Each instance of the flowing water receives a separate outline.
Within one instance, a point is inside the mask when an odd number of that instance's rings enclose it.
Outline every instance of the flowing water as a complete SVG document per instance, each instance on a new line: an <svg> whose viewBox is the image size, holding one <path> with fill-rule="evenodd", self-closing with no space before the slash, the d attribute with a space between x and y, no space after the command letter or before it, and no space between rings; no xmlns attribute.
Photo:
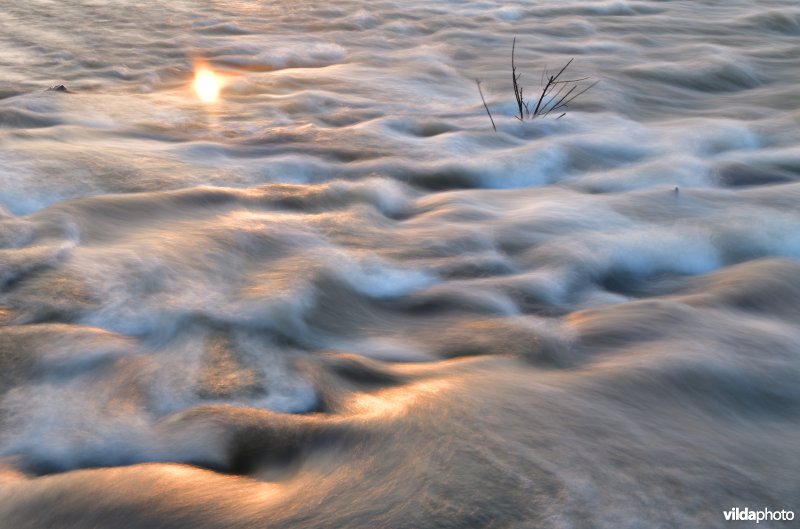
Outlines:
<svg viewBox="0 0 800 529"><path fill-rule="evenodd" d="M800 7L796 0L608 1L386 1L0 0L0 526L4 528L626 528L725 527L724 509L800 509ZM567 75L600 82L557 115L518 122L511 84L511 46L516 36L515 64L529 100L541 89L542 74L574 58ZM225 83L219 102L203 104L191 89L194 67L202 62L219 72ZM493 131L474 80L478 77L498 130Z"/></svg>

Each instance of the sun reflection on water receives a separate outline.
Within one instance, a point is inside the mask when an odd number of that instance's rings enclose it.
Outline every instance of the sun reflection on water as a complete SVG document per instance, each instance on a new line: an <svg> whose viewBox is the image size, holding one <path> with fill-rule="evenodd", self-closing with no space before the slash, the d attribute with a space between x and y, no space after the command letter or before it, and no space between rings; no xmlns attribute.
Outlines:
<svg viewBox="0 0 800 529"><path fill-rule="evenodd" d="M195 65L195 75L193 83L193 88L199 99L205 103L214 103L219 100L220 92L224 85L223 77L215 72L207 65L203 63L199 63Z"/></svg>

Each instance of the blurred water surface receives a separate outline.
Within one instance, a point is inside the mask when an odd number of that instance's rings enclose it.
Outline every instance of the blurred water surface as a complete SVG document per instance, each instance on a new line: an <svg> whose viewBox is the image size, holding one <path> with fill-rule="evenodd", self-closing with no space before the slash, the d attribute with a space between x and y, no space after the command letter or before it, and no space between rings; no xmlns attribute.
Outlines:
<svg viewBox="0 0 800 529"><path fill-rule="evenodd" d="M337 1L0 1L0 525L15 528L444 527L663 528L725 526L722 511L734 507L797 509L800 496L800 262L800 7L796 1ZM516 120L510 68L511 41L517 37L516 63L529 98L540 90L541 75L574 57L571 73L600 83L571 104L563 119ZM219 72L225 83L219 102L203 104L190 89L194 65L202 61ZM474 84L479 77L498 130L494 133Z"/></svg>

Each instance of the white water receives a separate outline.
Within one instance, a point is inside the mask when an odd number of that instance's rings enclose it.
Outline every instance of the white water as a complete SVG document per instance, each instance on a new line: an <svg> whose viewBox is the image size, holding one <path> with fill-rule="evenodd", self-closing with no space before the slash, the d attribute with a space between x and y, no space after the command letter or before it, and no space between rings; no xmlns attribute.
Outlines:
<svg viewBox="0 0 800 529"><path fill-rule="evenodd" d="M724 527L724 509L798 508L800 311L800 7L795 1L249 2L0 1L0 527L450 527ZM574 57L571 75L600 81L557 119L516 120L509 58L513 37L525 92L534 97L544 68L554 69ZM204 59L227 79L220 102L204 105L191 90L193 62ZM494 133L474 84L479 77L498 128ZM70 93L45 90L64 83Z"/></svg>

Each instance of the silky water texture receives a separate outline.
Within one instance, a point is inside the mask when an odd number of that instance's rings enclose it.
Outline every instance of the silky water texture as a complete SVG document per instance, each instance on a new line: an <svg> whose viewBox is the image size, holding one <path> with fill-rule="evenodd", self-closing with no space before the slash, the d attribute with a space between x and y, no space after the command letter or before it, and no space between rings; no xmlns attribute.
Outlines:
<svg viewBox="0 0 800 529"><path fill-rule="evenodd" d="M800 8L796 1L254 1L0 1L0 527L11 529L180 528L527 528L584 529L728 527L722 512L732 508L800 510ZM543 78L574 58L564 77L599 83L556 114L520 122L511 82L511 48L516 36L515 61L525 99L535 102ZM223 85L218 102L202 102L190 86L198 64L216 70ZM477 77L497 127L496 133L478 94Z"/></svg>

